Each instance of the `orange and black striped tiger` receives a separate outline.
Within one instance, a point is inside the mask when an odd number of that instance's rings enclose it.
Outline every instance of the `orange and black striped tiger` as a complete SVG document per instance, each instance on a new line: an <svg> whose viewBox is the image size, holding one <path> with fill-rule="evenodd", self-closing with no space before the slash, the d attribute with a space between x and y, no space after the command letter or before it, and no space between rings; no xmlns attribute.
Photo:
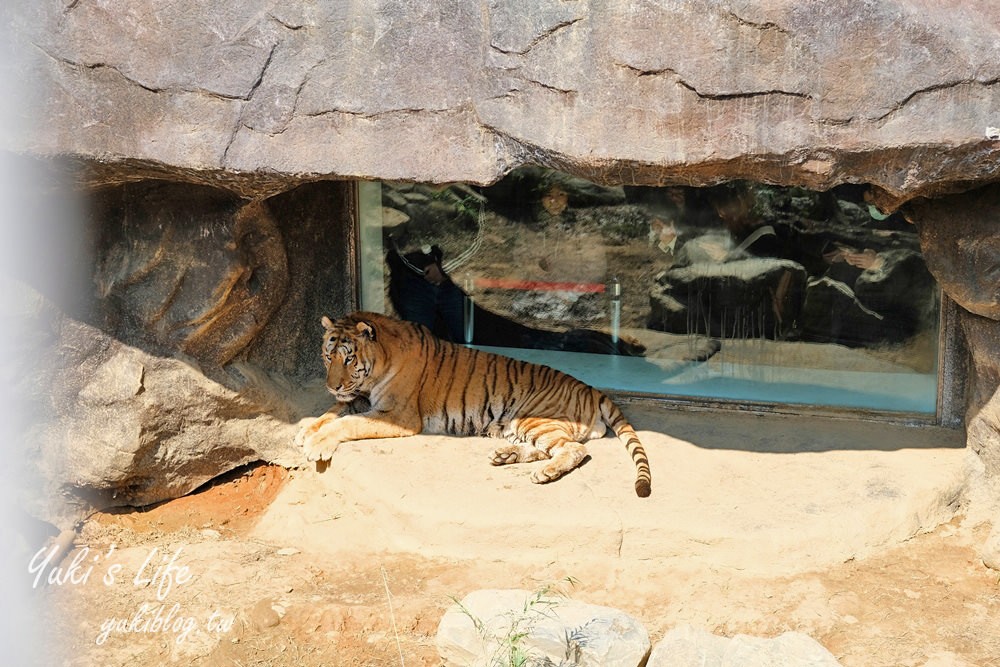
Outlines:
<svg viewBox="0 0 1000 667"><path fill-rule="evenodd" d="M546 460L530 479L538 484L553 481L577 467L587 455L583 441L604 436L607 426L624 442L637 470L635 489L638 496L647 498L651 489L651 476L647 456L634 430L612 400L598 390L558 370L442 341L421 325L363 311L334 322L324 316L322 355L327 371L326 386L341 405L367 398L371 409L357 414L344 414L339 404L304 428L297 437L309 461L327 461L341 442L364 439L410 436L420 432L457 435L483 435L506 438L512 443L496 448L490 460L495 465Z"/></svg>

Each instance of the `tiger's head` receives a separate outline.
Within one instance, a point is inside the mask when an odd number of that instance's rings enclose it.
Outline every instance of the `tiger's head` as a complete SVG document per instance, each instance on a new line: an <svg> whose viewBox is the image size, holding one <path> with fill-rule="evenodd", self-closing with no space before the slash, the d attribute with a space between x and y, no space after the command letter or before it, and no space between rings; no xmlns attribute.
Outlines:
<svg viewBox="0 0 1000 667"><path fill-rule="evenodd" d="M334 322L325 316L320 319L324 330L322 350L323 361L327 371L326 382L327 389L340 402L348 403L361 396L366 396L371 388L371 376L377 356L375 341L375 330L371 324L362 320L347 318Z"/></svg>

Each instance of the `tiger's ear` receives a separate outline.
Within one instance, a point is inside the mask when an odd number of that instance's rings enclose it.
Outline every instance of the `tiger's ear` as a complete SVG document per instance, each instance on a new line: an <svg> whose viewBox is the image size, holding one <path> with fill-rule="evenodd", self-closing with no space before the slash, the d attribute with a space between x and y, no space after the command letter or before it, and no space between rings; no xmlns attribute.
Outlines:
<svg viewBox="0 0 1000 667"><path fill-rule="evenodd" d="M356 328L359 334L368 339L372 341L376 339L375 329L368 323L363 321L357 322Z"/></svg>
<svg viewBox="0 0 1000 667"><path fill-rule="evenodd" d="M330 318L325 315L321 317L321 324L325 330L330 330L334 328L334 325Z"/></svg>

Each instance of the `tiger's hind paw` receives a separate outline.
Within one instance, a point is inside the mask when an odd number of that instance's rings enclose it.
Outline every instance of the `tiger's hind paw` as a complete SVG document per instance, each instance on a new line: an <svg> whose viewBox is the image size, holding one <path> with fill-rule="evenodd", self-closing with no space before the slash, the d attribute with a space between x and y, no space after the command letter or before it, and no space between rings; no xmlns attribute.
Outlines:
<svg viewBox="0 0 1000 667"><path fill-rule="evenodd" d="M517 452L502 451L499 449L493 452L490 456L490 463L495 466L517 463Z"/></svg>
<svg viewBox="0 0 1000 667"><path fill-rule="evenodd" d="M508 445L495 448L490 458L491 464L496 466L536 461L548 458L547 454L543 451L534 447L519 445Z"/></svg>
<svg viewBox="0 0 1000 667"><path fill-rule="evenodd" d="M540 484L545 484L553 481L561 477L564 473L560 471L554 473L548 470L548 465L535 471L531 474L530 478L533 483Z"/></svg>
<svg viewBox="0 0 1000 667"><path fill-rule="evenodd" d="M532 473L531 482L542 484L553 481L574 470L583 462L587 455L585 447L578 443L565 443L555 447L549 452L552 458L550 462Z"/></svg>

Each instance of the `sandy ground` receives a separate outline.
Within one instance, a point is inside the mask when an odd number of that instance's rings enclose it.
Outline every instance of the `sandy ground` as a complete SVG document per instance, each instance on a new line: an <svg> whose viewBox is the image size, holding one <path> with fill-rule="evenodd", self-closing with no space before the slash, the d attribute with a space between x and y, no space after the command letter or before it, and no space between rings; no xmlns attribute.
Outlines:
<svg viewBox="0 0 1000 667"><path fill-rule="evenodd" d="M654 642L676 624L689 623L716 633L773 636L789 629L807 633L827 647L846 666L1000 666L1000 575L983 567L976 551L987 529L964 517L960 493L965 459L960 432L825 420L672 412L630 407L628 413L651 455L654 495L642 501L633 495L631 464L617 440L593 441L590 462L553 485L530 484L530 466L492 467L485 461L494 443L486 439L426 437L344 444L326 471L255 468L188 497L148 510L93 516L63 566L76 557L95 566L87 581L48 586L38 592L60 640L45 647L51 665L438 665L434 636L438 620L451 601L479 588L539 588L571 576L576 582L567 593L578 600L622 608L644 622Z"/></svg>

